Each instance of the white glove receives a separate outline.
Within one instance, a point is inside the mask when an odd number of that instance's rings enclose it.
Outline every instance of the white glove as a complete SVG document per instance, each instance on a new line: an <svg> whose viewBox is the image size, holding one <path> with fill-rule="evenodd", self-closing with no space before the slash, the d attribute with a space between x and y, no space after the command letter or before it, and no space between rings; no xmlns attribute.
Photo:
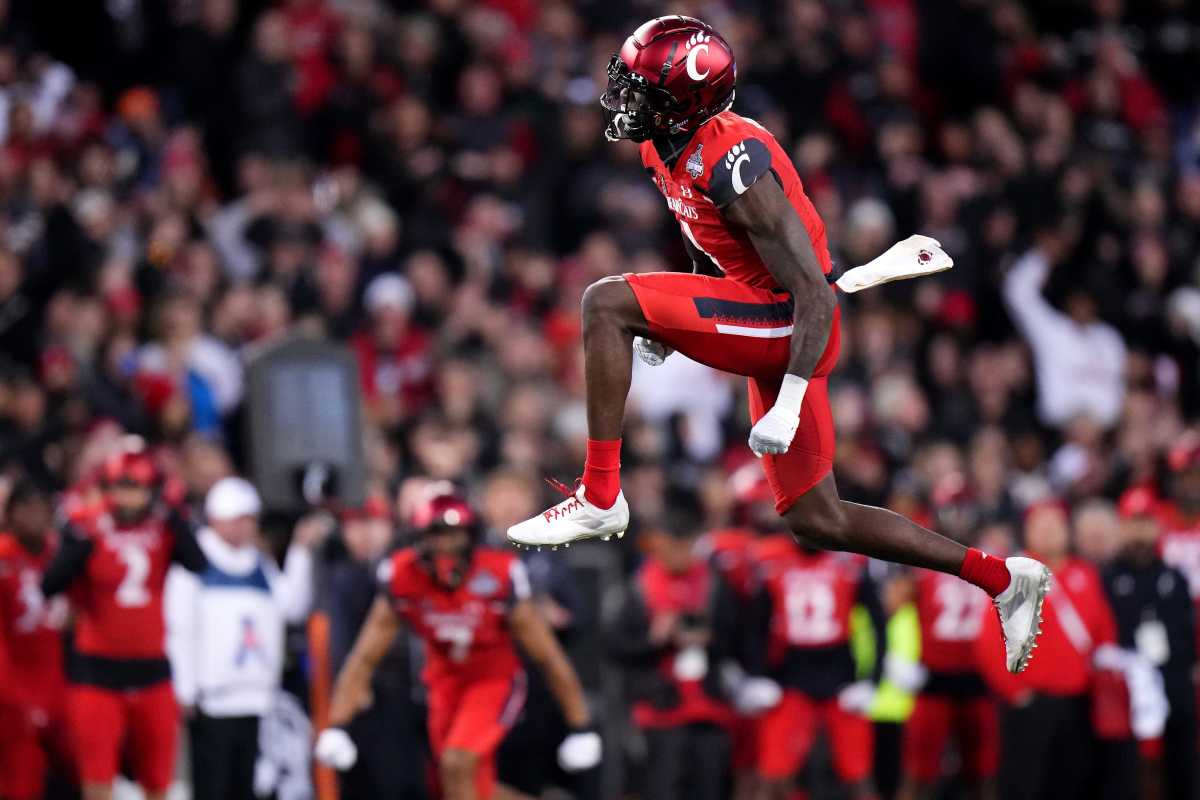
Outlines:
<svg viewBox="0 0 1200 800"><path fill-rule="evenodd" d="M638 336L634 338L633 345L635 351L642 361L651 366L658 366L662 364L672 351L664 345L653 340Z"/></svg>
<svg viewBox="0 0 1200 800"><path fill-rule="evenodd" d="M751 716L759 714L772 708L778 704L782 698L782 690L776 682L767 677L749 677L742 681L734 696L734 704L738 712L744 715Z"/></svg>
<svg viewBox="0 0 1200 800"><path fill-rule="evenodd" d="M796 432L799 422L799 416L781 408L776 404L751 428L748 444L755 456L760 457L767 454L777 455L786 453Z"/></svg>
<svg viewBox="0 0 1200 800"><path fill-rule="evenodd" d="M1165 693L1162 675L1159 670L1143 657L1135 656L1126 672L1126 679L1130 697L1131 721L1131 730L1137 740L1144 740L1158 738L1162 736L1171 709Z"/></svg>
<svg viewBox="0 0 1200 800"><path fill-rule="evenodd" d="M560 745L557 752L558 763L565 772L572 773L590 769L600 762L603 748L601 737L594 731L580 731L569 734Z"/></svg>
<svg viewBox="0 0 1200 800"><path fill-rule="evenodd" d="M314 750L314 757L319 763L340 771L344 771L353 767L357 759L357 749L354 743L346 731L340 728L332 727L322 731L318 737Z"/></svg>
<svg viewBox="0 0 1200 800"><path fill-rule="evenodd" d="M927 236L914 235L896 244L867 264L847 270L835 283L843 292L852 293L893 281L928 275L949 269L953 266L953 260L942 250L939 242Z"/></svg>
<svg viewBox="0 0 1200 800"><path fill-rule="evenodd" d="M808 380L792 374L785 374L773 406L752 428L749 439L749 447L758 458L766 454L780 455L787 452L797 429L804 395L808 384Z"/></svg>
<svg viewBox="0 0 1200 800"><path fill-rule="evenodd" d="M869 710L874 701L876 687L869 681L863 680L850 684L839 692L838 699L839 705L844 711L865 715Z"/></svg>
<svg viewBox="0 0 1200 800"><path fill-rule="evenodd" d="M923 687L928 678L928 671L922 664L904 659L894 655L886 655L884 661L884 679L890 682L900 689L908 693L915 693Z"/></svg>

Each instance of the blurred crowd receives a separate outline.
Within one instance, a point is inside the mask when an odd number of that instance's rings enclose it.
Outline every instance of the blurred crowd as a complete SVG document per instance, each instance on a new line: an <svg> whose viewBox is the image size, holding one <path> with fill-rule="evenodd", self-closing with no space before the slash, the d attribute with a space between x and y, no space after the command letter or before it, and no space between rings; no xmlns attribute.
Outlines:
<svg viewBox="0 0 1200 800"><path fill-rule="evenodd" d="M551 0L184 0L74 5L64 0L12 0L0 5L0 462L7 486L23 476L55 491L74 484L118 436L138 433L198 506L217 479L247 470L244 366L257 352L293 336L344 342L358 359L369 497L319 549L316 603L330 620L328 658L340 664L369 605L370 564L387 550L415 483L446 478L467 486L493 536L554 499L542 476L571 480L586 441L578 306L586 285L614 273L688 268L678 231L629 143L605 143L599 99L609 56L641 20L671 11L699 16L724 33L739 60L736 111L761 121L787 149L827 226L836 270L865 263L908 233L930 234L956 259L953 271L844 298L842 358L829 384L838 433L836 476L843 497L887 506L1003 554L1027 547L1050 560L1075 559L1106 619L1087 641L1145 651L1144 612L1125 620L1121 559L1146 569L1161 556L1200 598L1200 298L1200 11L1191 1L741 0L558 2ZM637 365L625 438L623 481L635 521L601 587L577 585L565 561L532 555L535 594L574 654L599 653L607 597L653 559L679 557L672 544L735 525L745 490L735 478L749 457L743 383L676 356L655 369ZM363 722L386 740L403 718L413 742L421 739L413 653L402 645L387 676L395 708ZM1173 629L1168 655L1141 653L1161 670L1194 755L1193 644ZM647 749L635 735L610 744L609 755L631 765L604 791L640 791ZM419 751L384 747L377 768L419 797ZM887 726L902 727L903 716L879 723L877 790L899 786L900 734L887 765ZM872 567L883 610L893 618L905 608L908 577ZM1066 739L1092 739L1098 724L1075 707L1047 710ZM294 520L263 520L273 546L282 555ZM1013 710L1046 686L993 688ZM621 732L647 719L609 709L606 724ZM537 758L515 759L517 773L534 770ZM1148 746L1143 759L1170 761Z"/></svg>

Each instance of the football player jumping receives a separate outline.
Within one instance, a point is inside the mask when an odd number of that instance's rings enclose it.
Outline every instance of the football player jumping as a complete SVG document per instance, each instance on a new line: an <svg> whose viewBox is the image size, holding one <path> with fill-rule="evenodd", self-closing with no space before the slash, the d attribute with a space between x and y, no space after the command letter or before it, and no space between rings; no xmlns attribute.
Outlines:
<svg viewBox="0 0 1200 800"><path fill-rule="evenodd" d="M600 761L602 743L594 729L577 675L529 597L529 585L523 564L514 554L476 545L478 526L473 508L447 484L437 483L415 511L412 526L418 538L412 547L400 549L380 566L380 592L337 679L330 708L330 725L319 735L314 752L319 761L338 770L350 769L357 759L357 749L344 727L371 702L369 685L374 671L404 622L425 642L427 663L422 677L428 690L428 735L446 800L471 800L515 796L495 782L495 752L523 706L525 678L516 645L542 670L572 732L558 748L559 763L568 773L591 768Z"/></svg>
<svg viewBox="0 0 1200 800"><path fill-rule="evenodd" d="M582 303L589 440L581 484L567 499L507 531L511 542L525 546L558 546L585 539L623 535L630 512L619 483L622 422L634 351L654 365L674 350L717 369L748 377L752 427L748 446L761 459L779 511L799 540L811 546L846 551L956 575L982 588L994 599L1003 628L1008 668L1017 673L1028 663L1039 631L1041 608L1051 577L1044 565L1029 558L996 559L925 529L888 510L841 500L831 471L835 439L826 383L839 351L839 308L835 293L947 269L953 264L934 239L914 235L870 263L848 271L830 287L832 266L823 225L785 151L764 127L731 111L737 72L729 44L711 26L690 17L668 16L647 21L628 38L608 66L609 83L601 101L609 116L607 138L638 141L643 164L677 219L694 264L694 273L645 273L608 277L587 288Z"/></svg>

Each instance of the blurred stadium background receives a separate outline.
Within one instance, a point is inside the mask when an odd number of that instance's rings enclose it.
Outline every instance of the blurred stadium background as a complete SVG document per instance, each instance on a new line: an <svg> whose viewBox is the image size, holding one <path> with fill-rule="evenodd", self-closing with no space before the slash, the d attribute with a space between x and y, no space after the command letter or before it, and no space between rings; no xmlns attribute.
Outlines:
<svg viewBox="0 0 1200 800"><path fill-rule="evenodd" d="M687 268L677 228L629 143L606 144L598 101L609 56L641 20L670 11L702 17L731 40L739 65L736 111L762 121L790 152L829 229L835 265L862 264L913 231L936 237L957 262L952 272L844 298L843 355L830 384L839 438L836 472L843 497L880 504L1009 552L1025 547L1029 506L1051 498L1065 503L1073 554L1109 570L1144 517L1159 525L1163 556L1200 593L1200 41L1200 8L1187 0L737 0L669 3L646 0L280 0L6 0L0 17L0 491L24 475L61 491L80 478L120 432L140 434L197 505L220 476L247 474L265 498L264 534L277 554L315 509L328 508L343 521L319 551L314 622L292 630L285 686L318 721L330 674L344 656L369 600L368 566L400 531L414 486L445 477L467 485L494 538L553 499L541 476L569 480L582 461L585 432L578 307L583 288L606 274ZM651 763L629 713L631 674L611 659L603 634L632 574L669 539L730 528L741 500L734 478L749 456L743 383L675 356L653 372L638 364L625 437L625 481L635 525L620 544L528 555L536 592L599 709L609 748L602 774L558 789L580 797L635 797ZM377 711L364 738L393 761L388 797L425 797L419 651L402 641L377 684ZM538 690L506 747L500 775L531 794L551 786L558 719ZM875 780L886 797L896 788L905 704L879 712ZM1169 698L1195 767L1194 663L1164 659L1190 689ZM335 779L301 774L279 797L335 797ZM1086 757L1088 797L1119 796L1102 775L1109 758ZM824 756L801 780L815 798L836 795ZM881 567L875 573L889 614L904 613L893 588L909 578ZM1100 748L1114 746L1093 712L1071 734ZM1192 778L1171 784L1162 796L1195 797ZM950 757L945 796L964 796ZM341 797L380 797L343 781Z"/></svg>

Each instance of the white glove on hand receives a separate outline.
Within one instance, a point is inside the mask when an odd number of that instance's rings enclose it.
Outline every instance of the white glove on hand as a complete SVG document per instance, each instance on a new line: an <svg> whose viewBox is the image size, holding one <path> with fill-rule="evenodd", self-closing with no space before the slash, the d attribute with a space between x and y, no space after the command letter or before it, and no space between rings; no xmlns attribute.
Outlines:
<svg viewBox="0 0 1200 800"><path fill-rule="evenodd" d="M847 270L835 283L843 292L852 293L893 281L928 275L949 269L953 266L953 260L941 248L940 243L930 237L917 234L897 243L868 264Z"/></svg>
<svg viewBox="0 0 1200 800"><path fill-rule="evenodd" d="M314 757L319 763L340 771L344 771L353 767L357 760L357 749L354 743L346 731L340 728L332 727L322 731L318 737L314 750Z"/></svg>
<svg viewBox="0 0 1200 800"><path fill-rule="evenodd" d="M601 737L594 731L580 731L569 734L560 745L557 752L558 763L565 772L572 773L587 770L594 767L600 762L603 748Z"/></svg>
<svg viewBox="0 0 1200 800"><path fill-rule="evenodd" d="M749 446L755 456L760 457L767 454L779 455L787 452L798 427L799 415L780 408L777 404L771 408L752 428L749 438Z"/></svg>
<svg viewBox="0 0 1200 800"><path fill-rule="evenodd" d="M838 696L839 706L845 711L862 715L867 714L874 700L876 689L870 681L862 680L851 684L842 689Z"/></svg>
<svg viewBox="0 0 1200 800"><path fill-rule="evenodd" d="M918 662L909 661L894 655L887 655L884 660L884 679L890 682L905 692L914 693L920 690L928 679L928 672L924 666Z"/></svg>
<svg viewBox="0 0 1200 800"><path fill-rule="evenodd" d="M633 345L635 351L642 361L651 366L658 366L662 364L672 351L664 345L653 340L638 336L634 338Z"/></svg>
<svg viewBox="0 0 1200 800"><path fill-rule="evenodd" d="M808 380L792 374L786 374L783 378L774 405L752 428L749 439L749 447L758 458L766 454L780 455L787 452L797 429L804 395L808 384Z"/></svg>
<svg viewBox="0 0 1200 800"><path fill-rule="evenodd" d="M777 705L782 700L782 690L776 682L767 677L749 677L742 682L734 696L734 704L738 712L744 715L753 716L768 710Z"/></svg>

